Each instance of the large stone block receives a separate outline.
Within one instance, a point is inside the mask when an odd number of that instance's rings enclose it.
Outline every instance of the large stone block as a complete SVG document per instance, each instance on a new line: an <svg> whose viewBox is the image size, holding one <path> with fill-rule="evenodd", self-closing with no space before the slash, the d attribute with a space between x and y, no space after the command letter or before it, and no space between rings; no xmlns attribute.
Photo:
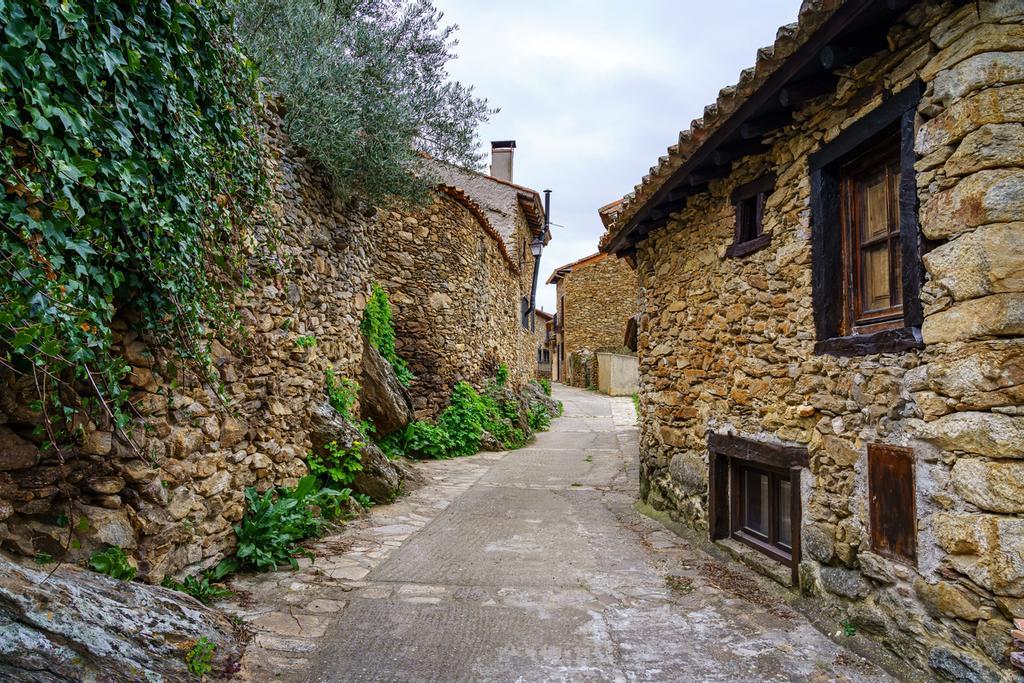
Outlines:
<svg viewBox="0 0 1024 683"><path fill-rule="evenodd" d="M934 194L923 201L920 214L922 231L929 239L946 239L981 225L1019 221L1024 214L1024 169L1001 169L980 171L964 178L951 188Z"/></svg>
<svg viewBox="0 0 1024 683"><path fill-rule="evenodd" d="M949 451L963 452L997 458L1024 458L1024 417L1018 417L986 412L959 412L943 416L933 421L914 425L919 437Z"/></svg>
<svg viewBox="0 0 1024 683"><path fill-rule="evenodd" d="M959 410L986 409L1000 405L1011 405L1024 403L1024 344L1010 344L1005 346L992 348L988 344L939 358L906 374L905 383L908 391L919 391L928 389L940 395L957 399Z"/></svg>
<svg viewBox="0 0 1024 683"><path fill-rule="evenodd" d="M938 545L950 554L943 560L946 564L984 588L998 595L1014 597L1024 596L1024 519L983 513L941 512L932 517L932 526Z"/></svg>
<svg viewBox="0 0 1024 683"><path fill-rule="evenodd" d="M928 583L921 579L917 579L914 584L915 592L928 611L937 617L942 616L958 618L970 621L978 621L981 617L977 598L952 583L941 580L933 584Z"/></svg>
<svg viewBox="0 0 1024 683"><path fill-rule="evenodd" d="M700 455L692 452L683 452L673 455L669 465L669 473L673 480L688 494L703 494L707 489L707 466Z"/></svg>
<svg viewBox="0 0 1024 683"><path fill-rule="evenodd" d="M948 70L940 71L935 77L932 88L932 95L927 100L932 104L947 107L957 99L975 91L996 84L1006 85L1024 82L1024 52L988 52L971 57L957 64Z"/></svg>
<svg viewBox="0 0 1024 683"><path fill-rule="evenodd" d="M947 160L943 168L948 176L962 176L988 169L1011 168L1024 166L1024 124L1014 123L988 124L969 134L962 140L956 150Z"/></svg>
<svg viewBox="0 0 1024 683"><path fill-rule="evenodd" d="M990 461L972 458L961 458L953 465L951 479L955 492L965 500L983 510L1004 513L1024 513L1024 461Z"/></svg>
<svg viewBox="0 0 1024 683"><path fill-rule="evenodd" d="M36 445L20 437L6 426L0 426L0 471L8 471L25 469L35 466L40 460L42 454Z"/></svg>
<svg viewBox="0 0 1024 683"><path fill-rule="evenodd" d="M916 135L915 150L922 157L933 153L944 146L956 143L969 133L986 124L1016 122L1024 122L1024 85L1016 84L982 90L956 102L920 126Z"/></svg>
<svg viewBox="0 0 1024 683"><path fill-rule="evenodd" d="M1001 293L957 303L948 309L934 313L926 318L922 327L922 336L925 344L930 344L1005 336L1024 336L1024 296L1014 293Z"/></svg>
<svg viewBox="0 0 1024 683"><path fill-rule="evenodd" d="M925 265L933 280L947 289L957 301L961 301L1002 292L1024 292L1024 222L1014 222L980 227L932 250L924 258Z"/></svg>
<svg viewBox="0 0 1024 683"><path fill-rule="evenodd" d="M992 52L1010 52L1024 50L1024 26L1016 23L999 24L992 23L979 25L966 32L953 42L938 52L919 72L919 77L926 82L931 81L938 72L949 68L975 55Z"/></svg>

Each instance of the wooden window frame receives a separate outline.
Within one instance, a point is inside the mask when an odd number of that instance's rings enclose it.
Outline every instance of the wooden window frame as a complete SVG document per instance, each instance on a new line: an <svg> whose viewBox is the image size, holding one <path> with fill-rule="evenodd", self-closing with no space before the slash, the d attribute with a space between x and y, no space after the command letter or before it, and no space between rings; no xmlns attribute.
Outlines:
<svg viewBox="0 0 1024 683"><path fill-rule="evenodd" d="M812 294L816 333L815 353L848 356L904 351L924 346L920 330L923 319L920 291L923 279L922 240L919 229L914 144L917 105L924 89L919 80L899 93L891 95L880 105L811 156L809 162L811 193L812 263ZM853 156L858 156L882 135L893 128L898 136L899 194L898 208L901 258L902 324L856 327L851 325L849 279L844 251L845 235L842 204L841 169Z"/></svg>
<svg viewBox="0 0 1024 683"><path fill-rule="evenodd" d="M771 242L772 234L763 232L764 209L768 195L773 192L776 179L774 175L769 174L738 187L733 191L731 198L735 211L734 241L726 250L726 256L732 258L747 256L768 246ZM754 235L744 235L743 227L753 211Z"/></svg>
<svg viewBox="0 0 1024 683"><path fill-rule="evenodd" d="M712 541L724 538L733 538L790 567L792 585L798 585L801 550L800 534L802 510L800 490L801 472L809 463L807 450L801 447L765 443L733 435L708 433L709 488L708 499L709 534ZM742 491L742 473L747 470L769 474L768 537L754 533L745 528L742 514L745 497ZM790 510L790 546L788 551L777 542L777 520L780 506L789 504ZM782 480L790 483L790 500L780 500L779 487Z"/></svg>
<svg viewBox="0 0 1024 683"><path fill-rule="evenodd" d="M898 287L902 290L901 274L893 271L892 262L892 241L900 241L898 208L890 217L894 197L889 196L892 190L889 174L890 169L898 160L899 134L894 128L890 132L881 135L878 140L857 153L840 167L840 222L842 227L843 275L845 287L845 304L841 335L863 335L901 327L903 323L903 303L893 304L891 300L893 291ZM886 191L887 230L884 236L873 239L872 244L886 242L890 260L888 276L889 281L890 305L884 309L866 312L862 308L864 291L862 254L864 245L860 232L857 180L867 172L882 169L886 178ZM891 230L894 222L897 230Z"/></svg>

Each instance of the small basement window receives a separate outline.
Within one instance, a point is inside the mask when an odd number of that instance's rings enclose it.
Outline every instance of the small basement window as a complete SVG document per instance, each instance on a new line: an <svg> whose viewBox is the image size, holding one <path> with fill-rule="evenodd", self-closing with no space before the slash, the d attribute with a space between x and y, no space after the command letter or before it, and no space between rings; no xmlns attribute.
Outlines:
<svg viewBox="0 0 1024 683"><path fill-rule="evenodd" d="M801 447L763 443L737 436L712 434L708 437L709 459L709 522L711 539L733 538L790 567L792 583L797 585L800 554L801 503L800 494L800 472L808 463L807 450Z"/></svg>
<svg viewBox="0 0 1024 683"><path fill-rule="evenodd" d="M726 255L730 257L741 257L762 249L770 243L772 235L763 233L764 210L767 197L774 190L775 178L772 174L736 188L732 195L736 218L733 243L727 250Z"/></svg>

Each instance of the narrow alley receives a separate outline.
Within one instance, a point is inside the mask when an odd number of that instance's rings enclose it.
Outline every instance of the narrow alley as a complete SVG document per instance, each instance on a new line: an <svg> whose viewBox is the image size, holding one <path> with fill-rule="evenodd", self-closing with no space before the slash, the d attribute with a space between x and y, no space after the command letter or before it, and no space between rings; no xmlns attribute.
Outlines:
<svg viewBox="0 0 1024 683"><path fill-rule="evenodd" d="M376 508L368 518L317 544L317 561L298 572L248 576L232 583L252 601L238 612L256 629L246 668L255 680L373 681L634 680L677 681L889 680L882 671L829 640L782 601L775 587L737 565L724 565L635 511L637 447L632 401L559 386L554 394L565 403L565 414L531 446L518 451L422 464L429 483L395 504Z"/></svg>

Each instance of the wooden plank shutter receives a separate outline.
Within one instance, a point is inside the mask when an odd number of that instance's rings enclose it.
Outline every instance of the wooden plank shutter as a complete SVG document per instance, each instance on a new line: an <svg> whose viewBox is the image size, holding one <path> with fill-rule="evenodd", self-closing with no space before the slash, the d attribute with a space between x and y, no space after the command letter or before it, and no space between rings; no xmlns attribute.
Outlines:
<svg viewBox="0 0 1024 683"><path fill-rule="evenodd" d="M873 551L881 555L916 565L916 534L917 528L914 471L914 457L912 449L881 444L868 444L868 481L871 545Z"/></svg>

